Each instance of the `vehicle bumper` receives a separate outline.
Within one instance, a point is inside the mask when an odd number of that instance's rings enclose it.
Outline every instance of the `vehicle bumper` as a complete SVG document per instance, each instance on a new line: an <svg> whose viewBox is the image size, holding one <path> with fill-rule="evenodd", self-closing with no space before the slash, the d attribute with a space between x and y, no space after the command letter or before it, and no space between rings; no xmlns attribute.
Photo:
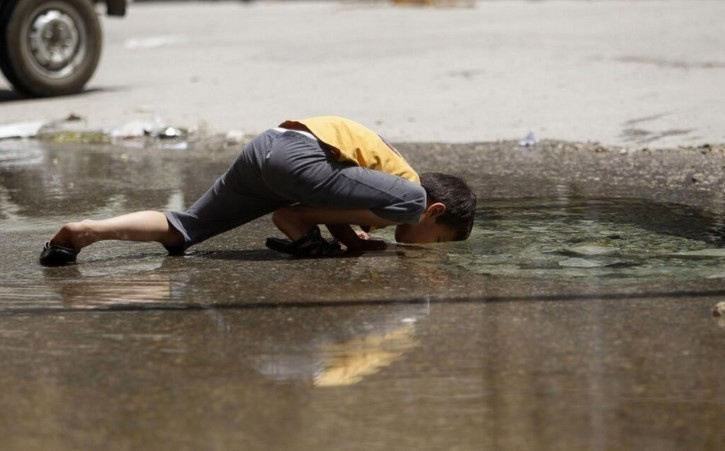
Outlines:
<svg viewBox="0 0 725 451"><path fill-rule="evenodd" d="M107 15L112 16L118 16L120 17L125 15L127 2L126 0L105 0L107 8Z"/></svg>

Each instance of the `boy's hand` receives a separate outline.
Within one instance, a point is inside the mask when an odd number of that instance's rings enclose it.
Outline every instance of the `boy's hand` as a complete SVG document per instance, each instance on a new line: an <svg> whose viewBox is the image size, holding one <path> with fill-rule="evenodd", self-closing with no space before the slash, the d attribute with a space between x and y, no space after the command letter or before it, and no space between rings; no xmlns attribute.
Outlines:
<svg viewBox="0 0 725 451"><path fill-rule="evenodd" d="M293 241L301 239L308 233L310 229L318 224L326 224L334 238L342 244L351 252L377 251L386 249L385 241L365 239L365 236L358 236L349 224L367 224L375 226L383 226L392 225L396 223L379 217L369 210L331 209L308 207L299 205L284 207L276 210L273 216L273 220L278 229L284 233Z"/></svg>
<svg viewBox="0 0 725 451"><path fill-rule="evenodd" d="M366 232L360 231L356 232L348 225L338 225L328 224L326 226L335 239L339 241L347 248L348 252L353 252L378 251L386 249L386 243L382 240L371 240Z"/></svg>

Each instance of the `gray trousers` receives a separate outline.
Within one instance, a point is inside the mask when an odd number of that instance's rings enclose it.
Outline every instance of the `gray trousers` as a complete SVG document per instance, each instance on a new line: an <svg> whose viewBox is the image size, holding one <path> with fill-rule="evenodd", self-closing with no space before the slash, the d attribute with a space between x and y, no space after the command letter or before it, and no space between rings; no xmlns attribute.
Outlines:
<svg viewBox="0 0 725 451"><path fill-rule="evenodd" d="M170 251L179 251L269 213L281 207L297 204L313 207L337 209L368 209L382 218L398 223L417 223L426 206L426 191L419 185L397 176L337 161L319 141L293 131L281 131L273 129L264 132L247 145L231 166L202 197L184 212L165 212L168 222L184 236L184 247Z"/></svg>

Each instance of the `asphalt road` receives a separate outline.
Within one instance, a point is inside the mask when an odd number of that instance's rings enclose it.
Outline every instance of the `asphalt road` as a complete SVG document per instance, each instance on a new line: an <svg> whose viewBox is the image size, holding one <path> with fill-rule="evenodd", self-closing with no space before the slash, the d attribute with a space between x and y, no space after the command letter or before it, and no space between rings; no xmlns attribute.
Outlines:
<svg viewBox="0 0 725 451"><path fill-rule="evenodd" d="M469 142L521 138L533 130L538 137L637 146L661 147L725 142L725 107L725 34L721 33L725 2L687 0L628 2L479 2L476 8L396 8L381 3L297 2L132 4L126 19L103 19L105 46L100 68L82 95L40 100L20 98L0 79L0 125L19 121L64 118L71 112L86 118L88 127L114 128L131 121L150 121L156 118L166 124L189 127L201 125L216 133L235 129L254 134L289 118L323 114L347 115L373 127L392 140Z"/></svg>

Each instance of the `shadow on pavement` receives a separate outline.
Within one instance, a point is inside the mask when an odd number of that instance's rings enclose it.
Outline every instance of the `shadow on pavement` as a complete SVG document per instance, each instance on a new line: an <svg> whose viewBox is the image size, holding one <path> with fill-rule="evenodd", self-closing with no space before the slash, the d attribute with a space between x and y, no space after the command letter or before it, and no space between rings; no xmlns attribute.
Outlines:
<svg viewBox="0 0 725 451"><path fill-rule="evenodd" d="M38 100L38 99L13 90L4 89L0 89L0 103L7 103L29 101ZM128 87L95 87L86 89L78 93L75 93L62 96L56 96L59 98L68 98L84 96L107 92L117 92L126 91Z"/></svg>

